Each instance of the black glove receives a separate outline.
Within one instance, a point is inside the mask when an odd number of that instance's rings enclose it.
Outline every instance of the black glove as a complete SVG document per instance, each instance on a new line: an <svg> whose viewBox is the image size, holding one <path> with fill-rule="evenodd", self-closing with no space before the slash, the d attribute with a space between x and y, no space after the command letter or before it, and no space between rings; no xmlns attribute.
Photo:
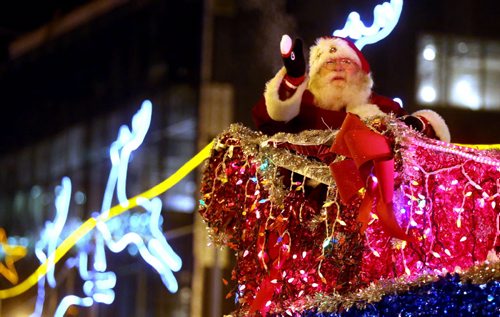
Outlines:
<svg viewBox="0 0 500 317"><path fill-rule="evenodd" d="M289 36L285 34L282 37L280 44L281 53L284 65L286 69L288 76L295 78L302 78L305 74L306 68L304 55L303 48L303 43L301 39L297 39L293 42Z"/></svg>
<svg viewBox="0 0 500 317"><path fill-rule="evenodd" d="M425 128L425 124L422 120L415 116L409 115L402 117L403 122L408 126L419 132L423 132Z"/></svg>

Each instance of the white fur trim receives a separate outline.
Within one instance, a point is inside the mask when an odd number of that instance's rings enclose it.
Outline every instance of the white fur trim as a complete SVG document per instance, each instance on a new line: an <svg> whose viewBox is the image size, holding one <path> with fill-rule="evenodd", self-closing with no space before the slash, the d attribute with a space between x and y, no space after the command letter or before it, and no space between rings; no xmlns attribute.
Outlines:
<svg viewBox="0 0 500 317"><path fill-rule="evenodd" d="M359 118L365 119L376 116L385 116L386 114L380 110L378 106L374 104L363 104L359 105L349 106L346 107L346 111L357 115L361 117Z"/></svg>
<svg viewBox="0 0 500 317"><path fill-rule="evenodd" d="M309 75L312 76L317 73L323 64L329 59L348 58L354 61L361 67L361 61L356 53L346 42L341 39L335 38L319 38L314 46L312 46L310 50L309 67ZM334 52L330 52L330 47L335 47L336 51Z"/></svg>
<svg viewBox="0 0 500 317"><path fill-rule="evenodd" d="M266 88L264 94L268 114L274 121L289 121L298 115L300 111L300 107L303 93L307 86L307 80L298 86L294 94L289 98L285 100L280 100L279 95L279 88L286 74L286 69L283 67L274 77L266 83Z"/></svg>
<svg viewBox="0 0 500 317"><path fill-rule="evenodd" d="M442 117L434 111L426 109L417 111L412 114L413 116L422 117L426 119L431 125L435 132L437 137L441 140L446 142L450 142L451 138L448 126L447 125Z"/></svg>

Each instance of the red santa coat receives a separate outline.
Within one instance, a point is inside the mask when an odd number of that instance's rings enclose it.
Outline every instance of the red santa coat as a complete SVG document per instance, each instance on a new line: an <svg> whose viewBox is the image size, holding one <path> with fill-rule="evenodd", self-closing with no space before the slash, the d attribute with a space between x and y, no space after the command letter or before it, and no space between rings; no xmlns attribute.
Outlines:
<svg viewBox="0 0 500 317"><path fill-rule="evenodd" d="M297 133L305 130L318 129L339 129L346 116L345 108L338 111L326 110L315 105L314 97L309 90L305 90L302 96L299 113L289 121L277 121L272 119L267 110L266 98L263 96L259 102L254 107L252 111L253 119L257 129L267 134L274 134L278 132ZM386 97L372 93L368 102L370 107L378 107L380 111L387 114L392 113L399 117L407 114L405 110L396 102Z"/></svg>
<svg viewBox="0 0 500 317"><path fill-rule="evenodd" d="M372 92L368 97L366 103L348 105L345 109L335 110L326 110L316 105L314 96L308 88L308 79L293 88L285 83L286 69L282 68L271 80L266 83L266 88L262 98L254 107L252 111L254 123L259 130L267 134L273 134L279 132L297 133L304 130L315 129L339 129L348 111L364 118L392 113L399 117L407 114L405 110L396 102L388 98ZM433 110L423 109L410 114L421 119L429 126L422 132L429 137L435 137L450 143L450 133L444 120Z"/></svg>

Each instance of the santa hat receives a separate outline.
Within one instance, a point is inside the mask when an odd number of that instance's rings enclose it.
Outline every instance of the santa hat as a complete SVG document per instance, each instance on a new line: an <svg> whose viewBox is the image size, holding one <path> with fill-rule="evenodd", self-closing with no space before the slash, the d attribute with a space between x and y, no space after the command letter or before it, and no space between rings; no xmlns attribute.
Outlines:
<svg viewBox="0 0 500 317"><path fill-rule="evenodd" d="M354 61L360 66L361 70L367 74L371 74L370 65L361 52L354 44L354 43L344 38L332 36L317 38L315 45L311 47L309 58L309 73L311 77L316 74L324 63L331 59L347 58Z"/></svg>

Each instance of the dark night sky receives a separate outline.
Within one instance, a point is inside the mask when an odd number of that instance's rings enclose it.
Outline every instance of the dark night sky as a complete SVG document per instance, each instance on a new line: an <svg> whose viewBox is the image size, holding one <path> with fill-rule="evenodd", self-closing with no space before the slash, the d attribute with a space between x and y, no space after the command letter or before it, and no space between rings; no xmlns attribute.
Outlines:
<svg viewBox="0 0 500 317"><path fill-rule="evenodd" d="M21 147L42 134L49 133L56 131L50 124L42 123L40 119L49 120L43 114L51 111L57 113L58 109L43 105L48 94L57 90L61 94L74 92L63 84L70 82L61 79L68 76L68 68L64 73L64 64L71 63L71 57L62 62L60 58L46 53L44 58L40 58L40 54L33 52L15 60L10 60L8 50L11 43L17 39L55 20L89 1L79 0L69 0L35 1L19 0L21 1L3 1L0 5L0 104L3 113L0 128L0 153ZM54 67L56 59L58 66Z"/></svg>
<svg viewBox="0 0 500 317"><path fill-rule="evenodd" d="M151 34L144 42L159 55L164 54L174 64L197 73L190 75L191 79L199 76L199 70L195 69L200 57L201 12L197 12L198 22L188 21L196 6L201 11L202 0L168 1L126 1L128 8L97 19L73 32L64 35L13 61L7 61L6 48L11 40L54 20L75 8L91 1L75 0L43 1L21 1L3 2L0 6L0 105L3 112L0 128L0 153L19 148L57 132L66 127L113 109L140 96L148 86L142 81L147 75L140 72L154 56L141 53L140 47L130 48L129 37ZM316 0L304 1L296 0L269 2L259 0L235 1L239 10L231 21L222 14L218 19L220 27L225 29L215 41L216 59L220 60L213 71L216 79L234 84L237 90L237 119L245 119L252 104L259 96L264 83L274 72L280 61L276 53L281 31L304 38L307 46L312 44L315 38L326 34L334 28L342 26L349 11L358 10L367 25L371 22L373 6L384 1L332 1ZM405 1L402 18L396 29L383 44L367 48L365 53L372 63L376 81L382 93L390 92L411 94L414 86L413 78L414 60L394 61L413 53L416 37L423 32L434 32L497 40L500 27L500 0L471 1L467 0L420 0ZM154 13L140 13L140 3L165 3L166 18L157 18L165 25L157 26L147 22ZM175 48L190 44L186 54ZM137 78L125 78L133 67ZM130 59L140 61L135 65L126 64ZM276 8L281 8L287 12L272 12Z"/></svg>
<svg viewBox="0 0 500 317"><path fill-rule="evenodd" d="M0 153L17 149L55 134L67 127L137 102L148 89L148 72L155 64L167 61L176 67L169 67L168 80L184 80L198 76L201 20L201 1L190 0L171 4L167 1L139 1L125 2L106 14L94 18L89 22L10 61L5 59L0 62L0 103L3 113L0 129ZM19 16L19 21L10 17L3 11L0 39L5 44L26 32L56 19L72 8L90 1L55 1L46 7L38 3L40 10L36 15L36 7L31 7L35 12L24 12L22 3L9 10L13 16ZM179 45L187 37L193 39L183 44L183 49L172 51L171 47Z"/></svg>

